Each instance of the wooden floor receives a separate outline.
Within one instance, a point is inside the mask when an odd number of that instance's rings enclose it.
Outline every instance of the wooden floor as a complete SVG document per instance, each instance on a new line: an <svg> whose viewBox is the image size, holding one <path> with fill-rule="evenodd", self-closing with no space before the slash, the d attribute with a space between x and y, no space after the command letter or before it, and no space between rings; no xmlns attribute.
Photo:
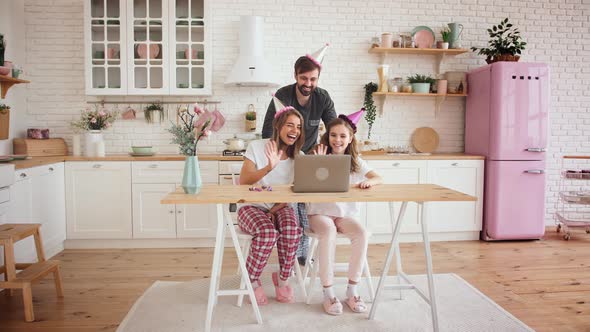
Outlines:
<svg viewBox="0 0 590 332"><path fill-rule="evenodd" d="M456 273L534 329L540 331L590 331L590 236L581 232L576 233L570 241L565 241L555 233L554 228L549 229L544 241L531 241L490 243L474 241L464 242L439 242L432 244L435 273ZM33 287L35 322L26 324L23 320L22 301L20 294L10 297L0 293L0 331L80 331L114 331L138 297L156 280L188 280L209 276L212 249L133 249L129 250L67 250L54 257L62 261L62 270L65 298L60 301L56 298L52 280L48 279ZM423 253L420 244L402 244L402 256L404 260L404 269L410 274L423 273ZM373 273L378 273L386 250L386 245L371 245L369 249L370 263ZM237 262L235 257L228 248L224 263L224 274L234 274ZM346 256L347 245L339 248L339 255Z"/></svg>

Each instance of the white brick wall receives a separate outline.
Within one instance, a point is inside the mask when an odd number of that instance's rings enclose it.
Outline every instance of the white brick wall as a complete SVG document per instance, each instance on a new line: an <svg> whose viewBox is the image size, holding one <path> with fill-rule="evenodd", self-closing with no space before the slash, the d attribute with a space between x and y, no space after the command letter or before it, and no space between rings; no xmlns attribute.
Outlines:
<svg viewBox="0 0 590 332"><path fill-rule="evenodd" d="M521 61L549 63L552 71L551 121L548 159L547 224L552 223L558 179L559 157L565 153L590 154L590 114L588 110L590 74L590 46L588 42L590 7L588 0L564 0L557 2L550 0L506 1L460 0L365 1L304 0L284 3L274 0L248 0L240 1L219 0L211 2L213 17L213 99L223 101L220 107L229 121L219 134L201 148L208 151L220 151L223 147L220 140L243 130L242 116L251 102L262 118L273 89L224 87L223 83L238 53L238 28L240 15L259 15L265 17L265 48L268 58L274 61L277 78L285 84L292 83L292 64L298 56L314 51L327 41L333 43L325 59L320 85L331 93L339 113L350 113L362 107L365 83L377 80L376 70L380 60L377 55L368 54L369 40L383 32L408 32L417 25L431 26L437 33L443 24L454 21L462 23L465 28L462 37L464 47L485 45L487 38L486 29L507 16L519 27L528 44ZM94 100L84 95L83 40L83 6L81 0L25 0L26 38L27 56L24 65L28 77L27 125L49 127L53 136L71 137L70 121L77 119L87 100ZM430 125L439 132L441 139L440 152L463 152L464 99L447 100L442 106L438 118L434 118L434 100L388 98L382 115L375 123L372 138L386 145L408 144L413 128ZM164 130L168 125L149 125L141 120L116 122L114 128L106 133L107 153L124 153L134 144L153 144L165 152L175 152L175 147L169 144L169 136ZM391 55L388 60L393 77L416 73L434 74L435 57ZM466 71L484 64L483 58L472 53L447 59L440 71ZM360 125L359 137L366 138L366 123ZM118 108L123 109L128 105L122 103Z"/></svg>

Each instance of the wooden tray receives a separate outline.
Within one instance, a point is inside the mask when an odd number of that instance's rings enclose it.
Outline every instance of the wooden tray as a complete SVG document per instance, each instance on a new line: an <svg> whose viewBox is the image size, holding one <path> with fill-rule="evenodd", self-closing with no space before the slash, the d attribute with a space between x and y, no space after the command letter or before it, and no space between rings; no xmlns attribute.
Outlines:
<svg viewBox="0 0 590 332"><path fill-rule="evenodd" d="M435 151L438 146L439 142L439 137L437 133L433 128L427 127L421 127L416 129L413 133L412 138L412 143L414 147L418 152L429 153Z"/></svg>

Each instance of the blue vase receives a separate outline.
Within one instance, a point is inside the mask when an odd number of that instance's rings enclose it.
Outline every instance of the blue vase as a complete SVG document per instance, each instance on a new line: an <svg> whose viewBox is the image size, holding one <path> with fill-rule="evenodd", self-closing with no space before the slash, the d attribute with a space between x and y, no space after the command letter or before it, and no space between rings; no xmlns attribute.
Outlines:
<svg viewBox="0 0 590 332"><path fill-rule="evenodd" d="M195 194L199 193L202 186L202 182L198 160L197 156L186 156L182 184L183 189L186 194Z"/></svg>

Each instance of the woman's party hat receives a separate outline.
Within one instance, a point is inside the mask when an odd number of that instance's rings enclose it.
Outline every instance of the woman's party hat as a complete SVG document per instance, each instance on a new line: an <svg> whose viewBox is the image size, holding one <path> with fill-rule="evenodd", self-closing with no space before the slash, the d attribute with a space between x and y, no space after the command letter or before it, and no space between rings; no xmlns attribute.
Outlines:
<svg viewBox="0 0 590 332"><path fill-rule="evenodd" d="M273 99L275 108L275 114L274 118L276 118L282 113L288 110L293 110L295 109L291 106L287 106L285 107L282 103L277 97L273 95Z"/></svg>

